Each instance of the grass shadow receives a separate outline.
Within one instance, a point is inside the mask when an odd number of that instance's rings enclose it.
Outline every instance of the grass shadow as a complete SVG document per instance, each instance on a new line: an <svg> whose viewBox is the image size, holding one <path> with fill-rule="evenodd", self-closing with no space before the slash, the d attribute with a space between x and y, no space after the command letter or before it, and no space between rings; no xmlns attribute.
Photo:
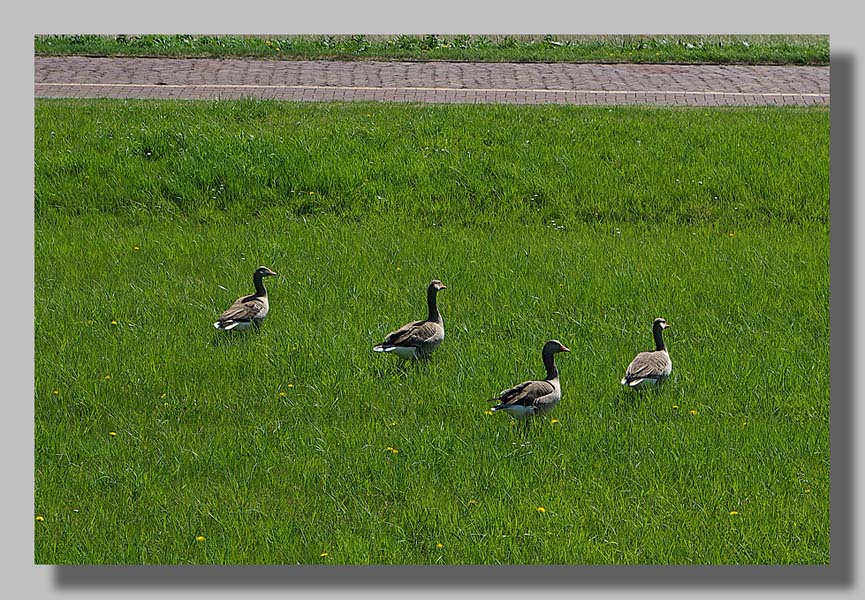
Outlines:
<svg viewBox="0 0 865 600"><path fill-rule="evenodd" d="M211 347L227 346L242 343L247 343L256 336L260 334L259 327L255 326L245 330L239 331L219 331L215 329L210 342Z"/></svg>
<svg viewBox="0 0 865 600"><path fill-rule="evenodd" d="M374 367L373 371L377 377L382 377L386 376L391 377L395 376L401 378L406 377L422 368L430 363L430 359L406 360L396 357L386 357L392 360L384 359L380 366Z"/></svg>

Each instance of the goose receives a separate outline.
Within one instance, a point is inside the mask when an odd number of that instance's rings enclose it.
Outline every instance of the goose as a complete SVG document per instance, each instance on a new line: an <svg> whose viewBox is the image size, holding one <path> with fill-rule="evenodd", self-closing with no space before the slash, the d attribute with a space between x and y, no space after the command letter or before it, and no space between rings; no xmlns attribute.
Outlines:
<svg viewBox="0 0 865 600"><path fill-rule="evenodd" d="M424 320L411 322L390 333L385 337L384 342L373 347L374 352L394 353L399 357L409 360L427 358L441 343L445 336L443 320L437 306L436 296L439 291L448 287L438 280L432 280L427 288L428 318Z"/></svg>
<svg viewBox="0 0 865 600"><path fill-rule="evenodd" d="M538 381L526 381L503 391L493 400L500 403L490 409L494 412L502 410L519 420L523 420L542 415L552 410L561 399L561 390L558 371L554 361L554 353L571 351L557 340L550 340L545 343L542 352L543 361L546 368L546 379Z"/></svg>
<svg viewBox="0 0 865 600"><path fill-rule="evenodd" d="M219 319L213 324L215 328L224 331L248 329L252 324L259 325L268 314L269 306L267 291L263 283L263 277L277 276L277 273L264 266L259 266L254 273L253 280L256 292L252 295L241 297L234 301L232 305L220 315Z"/></svg>
<svg viewBox="0 0 865 600"><path fill-rule="evenodd" d="M645 385L653 386L663 382L672 372L672 363L663 339L663 330L671 326L662 318L656 318L653 323L653 334L656 350L638 353L627 368L625 376L620 383L631 388L639 388Z"/></svg>

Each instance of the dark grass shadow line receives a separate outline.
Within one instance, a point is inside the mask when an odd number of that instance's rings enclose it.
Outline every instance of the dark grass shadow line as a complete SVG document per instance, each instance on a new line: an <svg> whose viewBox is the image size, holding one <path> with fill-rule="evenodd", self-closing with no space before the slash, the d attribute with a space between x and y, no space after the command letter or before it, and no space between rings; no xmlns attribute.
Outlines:
<svg viewBox="0 0 865 600"><path fill-rule="evenodd" d="M832 87L831 128L831 265L830 270L831 360L830 375L831 405L831 482L832 560L830 565L756 566L485 566L125 566L56 566L51 569L54 589L124 589L137 588L166 589L291 589L317 587L353 590L360 586L371 589L435 587L440 588L588 588L600 586L641 590L647 588L760 588L765 589L848 588L853 585L853 534L856 530L852 508L853 470L852 466L853 382L853 258L853 105L854 58L850 55L831 56Z"/></svg>

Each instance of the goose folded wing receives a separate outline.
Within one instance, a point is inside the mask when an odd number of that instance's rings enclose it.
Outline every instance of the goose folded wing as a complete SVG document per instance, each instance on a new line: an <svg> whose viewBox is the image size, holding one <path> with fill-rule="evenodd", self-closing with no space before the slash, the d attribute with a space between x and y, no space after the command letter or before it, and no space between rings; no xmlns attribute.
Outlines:
<svg viewBox="0 0 865 600"><path fill-rule="evenodd" d="M237 300L226 310L222 314L219 319L221 321L247 321L251 320L260 313L264 306L263 302L257 298L244 297Z"/></svg>
<svg viewBox="0 0 865 600"><path fill-rule="evenodd" d="M553 385L546 381L527 381L505 390L500 393L499 397L494 399L499 401L500 405L513 406L518 405L527 406L531 406L546 396L553 393L554 389Z"/></svg>
<svg viewBox="0 0 865 600"><path fill-rule="evenodd" d="M628 380L644 378L655 378L664 374L665 369L669 362L667 355L663 352L645 352L638 354L628 367L625 376Z"/></svg>
<svg viewBox="0 0 865 600"><path fill-rule="evenodd" d="M385 344L390 344L400 346L418 347L428 342L435 337L438 332L438 324L430 321L417 321L407 324L399 329L388 334L384 341Z"/></svg>

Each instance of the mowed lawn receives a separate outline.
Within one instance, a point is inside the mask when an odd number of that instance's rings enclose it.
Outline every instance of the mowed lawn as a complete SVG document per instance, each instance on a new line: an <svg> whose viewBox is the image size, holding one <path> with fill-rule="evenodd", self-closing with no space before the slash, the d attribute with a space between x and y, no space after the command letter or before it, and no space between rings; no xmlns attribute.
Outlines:
<svg viewBox="0 0 865 600"><path fill-rule="evenodd" d="M829 563L829 111L824 109L670 109L211 102L36 101L35 293L35 561L39 563L662 564ZM573 350L558 356L564 399L552 413L525 430L503 414L488 414L488 399L521 380L543 377L540 347L554 337ZM448 337L429 362L409 365L370 350L390 329L425 315L424 288L435 277L449 286L438 295ZM630 394L618 384L634 353L651 348L651 321L665 316L674 375L658 393ZM225 336L211 327L216 316L236 297L252 291L251 274L262 263L281 274L267 280L272 310L260 330Z"/></svg>

